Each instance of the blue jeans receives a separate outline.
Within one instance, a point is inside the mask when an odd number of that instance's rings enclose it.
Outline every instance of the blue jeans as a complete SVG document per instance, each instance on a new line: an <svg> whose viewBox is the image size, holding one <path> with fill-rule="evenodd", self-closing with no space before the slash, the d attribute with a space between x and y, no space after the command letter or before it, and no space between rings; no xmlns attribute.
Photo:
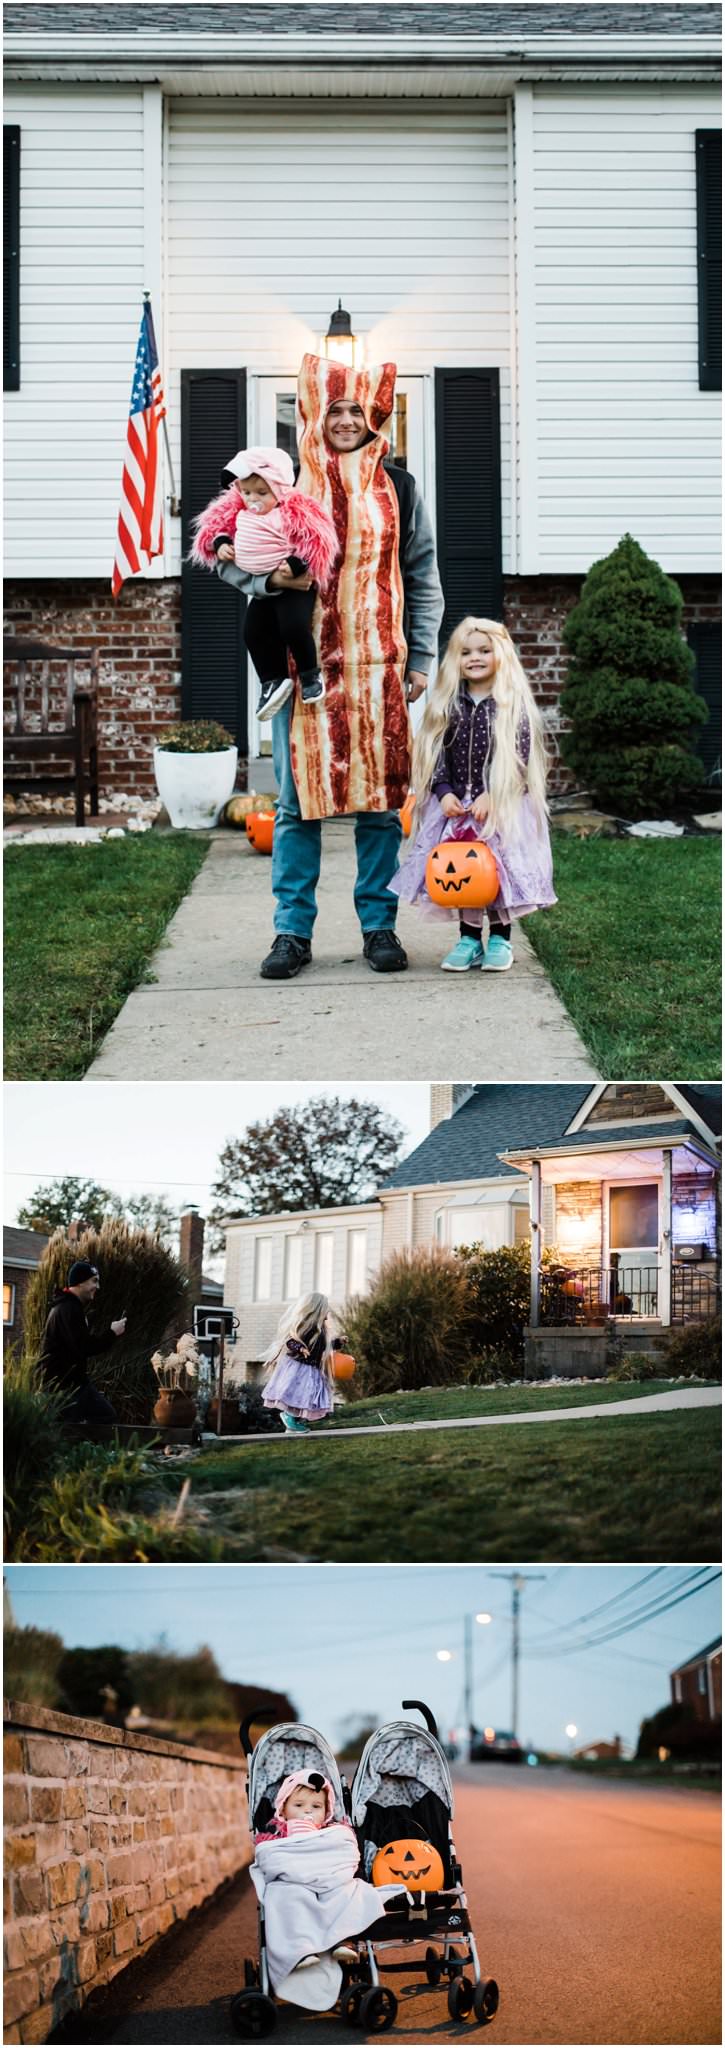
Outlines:
<svg viewBox="0 0 725 2048"><path fill-rule="evenodd" d="M321 862L321 821L302 819L291 765L289 731L291 704L287 703L271 719L273 759L279 794L272 853L272 886L275 899L274 930L310 940L317 912L316 892ZM402 830L397 811L355 814L357 876L354 894L355 907L363 933L395 926L398 898L387 889L396 868Z"/></svg>

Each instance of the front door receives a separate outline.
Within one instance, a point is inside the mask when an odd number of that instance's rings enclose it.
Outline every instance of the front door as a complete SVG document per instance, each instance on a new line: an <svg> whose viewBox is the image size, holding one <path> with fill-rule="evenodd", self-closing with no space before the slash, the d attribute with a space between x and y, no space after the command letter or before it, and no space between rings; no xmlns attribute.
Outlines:
<svg viewBox="0 0 725 2048"><path fill-rule="evenodd" d="M605 1235L605 1260L608 1271L612 1274L610 1300L613 1312L628 1315L652 1319L661 1315L661 1184L656 1181L628 1181L608 1184L604 1191Z"/></svg>
<svg viewBox="0 0 725 2048"><path fill-rule="evenodd" d="M260 374L249 378L250 445L283 448L296 463L297 457L295 422L296 377ZM421 490L425 495L424 380L422 376L397 378L391 458L412 472ZM250 691L250 755L271 754L270 726L260 727L255 716L256 689ZM415 728L422 713L422 704L413 708L412 719Z"/></svg>

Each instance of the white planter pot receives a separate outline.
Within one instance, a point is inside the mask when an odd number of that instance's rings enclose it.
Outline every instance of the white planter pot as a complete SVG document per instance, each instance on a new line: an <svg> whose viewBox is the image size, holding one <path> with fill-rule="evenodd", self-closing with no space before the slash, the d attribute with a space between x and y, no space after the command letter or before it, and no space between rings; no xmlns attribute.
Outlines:
<svg viewBox="0 0 725 2048"><path fill-rule="evenodd" d="M200 829L212 827L216 824L221 810L234 789L237 769L238 749L234 746L218 752L208 753L185 753L169 751L159 747L154 747L154 770L158 792L174 827L182 829Z"/></svg>

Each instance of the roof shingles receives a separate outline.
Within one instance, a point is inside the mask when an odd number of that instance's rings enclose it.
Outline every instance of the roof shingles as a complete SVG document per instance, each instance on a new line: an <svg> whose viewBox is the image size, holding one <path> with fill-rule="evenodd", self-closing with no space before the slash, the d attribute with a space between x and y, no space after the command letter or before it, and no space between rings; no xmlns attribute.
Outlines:
<svg viewBox="0 0 725 2048"><path fill-rule="evenodd" d="M380 1191L459 1181L509 1177L512 1169L503 1162L500 1154L550 1148L599 1150L607 1143L637 1138L643 1147L667 1137L685 1140L700 1135L684 1116L659 1123L598 1124L566 1136L569 1126L591 1092L587 1086L568 1084L519 1086L479 1084L453 1115L443 1120L383 1184ZM696 1105L713 1131L719 1128L720 1100Z"/></svg>
<svg viewBox="0 0 725 2048"><path fill-rule="evenodd" d="M246 5L162 4L153 5L9 4L4 9L5 34L63 34L70 44L75 36L140 34L175 37L178 33L222 36L237 31L246 37L327 36L334 34L387 36L410 34L466 38L505 36L510 46L543 35L581 34L583 38L615 35L688 37L719 34L721 17L719 5L599 4L521 5L502 6L410 4Z"/></svg>

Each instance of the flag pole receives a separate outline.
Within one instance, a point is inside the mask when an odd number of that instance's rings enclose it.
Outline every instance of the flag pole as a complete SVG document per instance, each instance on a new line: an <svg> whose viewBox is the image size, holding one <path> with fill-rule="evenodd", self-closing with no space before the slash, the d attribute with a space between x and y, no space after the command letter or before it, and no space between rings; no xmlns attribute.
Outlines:
<svg viewBox="0 0 725 2048"><path fill-rule="evenodd" d="M175 478L169 440L165 408L162 420L167 461L171 488L169 495L169 507L170 517L181 517L181 504L176 493ZM143 291L144 305L148 305L153 327L153 315L151 305L151 296L147 289Z"/></svg>

